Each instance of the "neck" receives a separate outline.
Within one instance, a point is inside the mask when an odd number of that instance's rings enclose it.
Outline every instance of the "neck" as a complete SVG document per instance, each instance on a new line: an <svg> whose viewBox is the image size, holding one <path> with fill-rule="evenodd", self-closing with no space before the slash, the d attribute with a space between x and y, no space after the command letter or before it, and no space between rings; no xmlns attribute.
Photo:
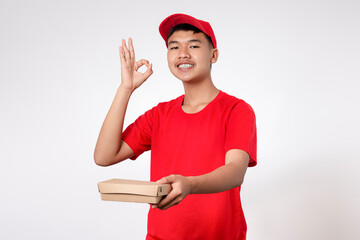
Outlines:
<svg viewBox="0 0 360 240"><path fill-rule="evenodd" d="M217 95L219 93L219 89L217 89L210 78L208 81L204 81L192 83L188 82L183 82L184 89L185 93L184 101L183 102L183 106L196 106L200 105L207 104L213 100Z"/></svg>

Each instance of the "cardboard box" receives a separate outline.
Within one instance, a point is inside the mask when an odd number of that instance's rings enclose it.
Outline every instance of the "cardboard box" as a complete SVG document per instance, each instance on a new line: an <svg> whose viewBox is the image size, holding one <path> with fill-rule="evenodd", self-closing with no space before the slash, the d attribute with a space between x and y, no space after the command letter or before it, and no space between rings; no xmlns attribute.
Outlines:
<svg viewBox="0 0 360 240"><path fill-rule="evenodd" d="M171 191L171 184L156 184L155 182L135 180L117 179L111 179L106 181L100 182L98 184L98 188L101 195L101 200L114 201L137 202L141 203L145 203L156 204Z"/></svg>

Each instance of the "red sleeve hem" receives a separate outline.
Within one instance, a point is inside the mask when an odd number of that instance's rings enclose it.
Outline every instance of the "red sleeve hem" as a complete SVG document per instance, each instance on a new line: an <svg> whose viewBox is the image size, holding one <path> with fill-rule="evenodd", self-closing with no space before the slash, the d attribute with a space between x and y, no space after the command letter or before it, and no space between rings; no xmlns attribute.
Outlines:
<svg viewBox="0 0 360 240"><path fill-rule="evenodd" d="M140 154L139 152L135 151L136 148L134 147L132 142L127 139L123 137L122 136L122 140L128 144L128 145L132 150L134 154L134 156L128 159L135 160L136 160Z"/></svg>

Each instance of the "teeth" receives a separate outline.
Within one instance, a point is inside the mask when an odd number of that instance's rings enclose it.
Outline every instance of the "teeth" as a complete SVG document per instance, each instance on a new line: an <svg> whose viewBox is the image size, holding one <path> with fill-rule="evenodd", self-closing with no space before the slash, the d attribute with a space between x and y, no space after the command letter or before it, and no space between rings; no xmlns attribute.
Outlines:
<svg viewBox="0 0 360 240"><path fill-rule="evenodd" d="M179 68L189 68L195 66L191 64L181 64L180 63Z"/></svg>

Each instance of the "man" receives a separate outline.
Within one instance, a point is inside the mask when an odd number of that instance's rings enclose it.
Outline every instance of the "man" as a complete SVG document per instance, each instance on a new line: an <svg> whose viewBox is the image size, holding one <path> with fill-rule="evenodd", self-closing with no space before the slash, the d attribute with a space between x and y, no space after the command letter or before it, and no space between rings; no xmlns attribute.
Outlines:
<svg viewBox="0 0 360 240"><path fill-rule="evenodd" d="M159 104L142 115L123 132L123 123L130 94L152 75L152 65L146 60L135 61L135 52L130 38L127 45L124 39L120 48L121 68L121 82L114 100L100 132L94 154L95 163L104 167L117 163L129 158L134 160L143 152L151 149L151 181L172 184L172 191L156 205L149 209L147 239L235 239L242 240L246 238L246 224L240 201L240 189L247 167L256 165L256 128L254 111L246 102L229 95L214 86L211 76L211 66L217 61L219 54L214 33L209 23L184 14L174 14L165 19L160 25L159 30L166 43L168 50L167 57L169 70L183 83L185 94L170 101ZM144 64L148 70L143 73L136 71Z"/></svg>

